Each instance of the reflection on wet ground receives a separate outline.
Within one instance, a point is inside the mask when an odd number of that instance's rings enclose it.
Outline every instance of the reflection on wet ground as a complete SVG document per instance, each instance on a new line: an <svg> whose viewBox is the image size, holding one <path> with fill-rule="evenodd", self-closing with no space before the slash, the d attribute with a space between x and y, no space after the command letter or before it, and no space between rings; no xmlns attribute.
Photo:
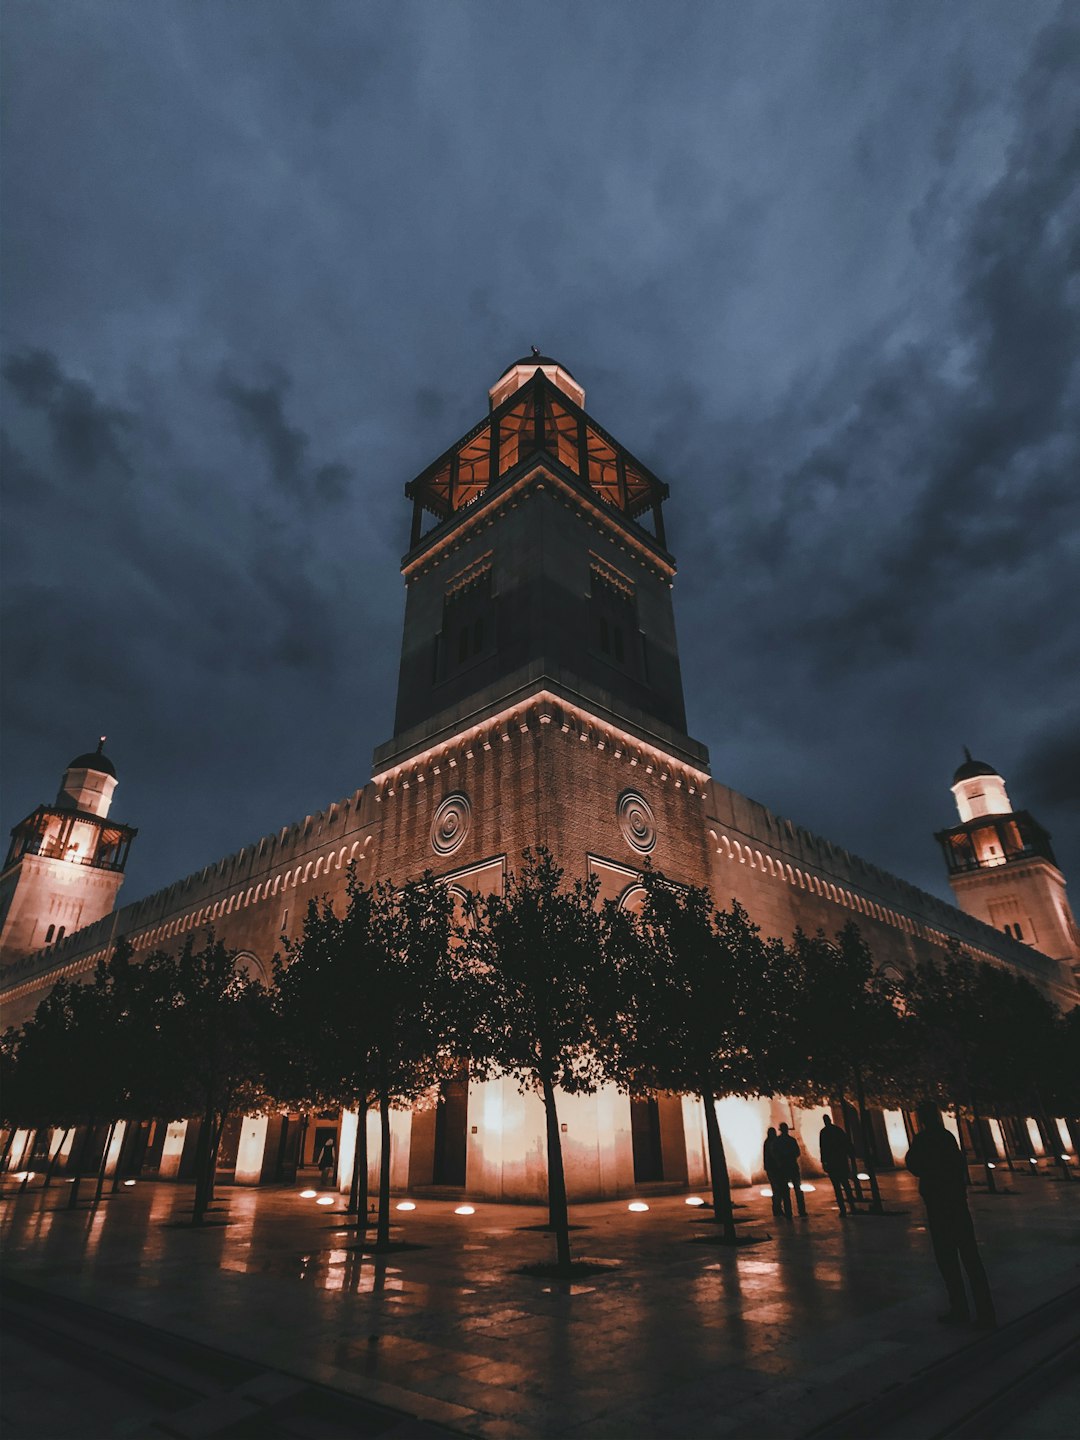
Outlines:
<svg viewBox="0 0 1080 1440"><path fill-rule="evenodd" d="M319 1209L296 1190L221 1190L213 1219L229 1222L197 1232L179 1223L192 1202L189 1187L144 1182L108 1197L95 1209L64 1210L67 1188L5 1196L2 1218L7 1265L21 1279L292 1372L297 1372L493 1440L518 1435L797 1435L822 1416L867 1397L970 1338L932 1325L941 1300L917 1198L906 1175L885 1178L886 1199L910 1212L843 1223L819 1194L807 1221L774 1221L756 1190L740 1193L742 1227L772 1238L734 1252L691 1242L709 1227L704 1211L695 1232L680 1196L651 1199L648 1214L629 1214L625 1201L575 1207L578 1251L618 1265L570 1284L529 1277L519 1267L551 1257L551 1237L522 1227L543 1222L540 1209L477 1204L473 1216L455 1216L451 1203L419 1200L415 1211L396 1214L393 1238L418 1245L380 1257L363 1254L339 1206ZM979 1195L972 1201L987 1263L1005 1318L1077 1280L1077 1187L1023 1177L1009 1201Z"/></svg>

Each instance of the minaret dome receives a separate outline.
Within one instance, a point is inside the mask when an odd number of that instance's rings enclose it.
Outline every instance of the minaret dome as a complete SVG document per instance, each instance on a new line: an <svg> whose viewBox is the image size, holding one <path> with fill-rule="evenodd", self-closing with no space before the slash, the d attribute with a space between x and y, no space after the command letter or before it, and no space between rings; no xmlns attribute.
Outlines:
<svg viewBox="0 0 1080 1440"><path fill-rule="evenodd" d="M56 807L65 810L74 810L105 818L108 814L117 782L115 767L103 750L106 737L101 736L96 751L81 754L69 762L57 794Z"/></svg>
<svg viewBox="0 0 1080 1440"><path fill-rule="evenodd" d="M529 381L539 370L580 408L584 408L585 390L561 363L550 357L542 354L534 345L530 354L512 362L489 390L490 410L494 409Z"/></svg>
<svg viewBox="0 0 1080 1440"><path fill-rule="evenodd" d="M1003 815L1012 813L1013 807L1007 794L1004 781L994 768L985 762L973 758L969 750L965 747L965 761L954 773L952 788L961 821L965 823L985 815Z"/></svg>

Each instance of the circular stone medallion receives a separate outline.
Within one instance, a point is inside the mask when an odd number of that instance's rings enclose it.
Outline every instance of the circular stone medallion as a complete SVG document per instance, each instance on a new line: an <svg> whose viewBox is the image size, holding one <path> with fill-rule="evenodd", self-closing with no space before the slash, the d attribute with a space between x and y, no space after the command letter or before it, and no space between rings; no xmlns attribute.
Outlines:
<svg viewBox="0 0 1080 1440"><path fill-rule="evenodd" d="M438 855L449 855L456 851L463 843L470 829L471 817L471 806L468 797L462 793L455 793L446 797L437 808L432 823L430 838L431 846Z"/></svg>
<svg viewBox="0 0 1080 1440"><path fill-rule="evenodd" d="M656 827L653 813L647 801L639 794L631 789L622 793L617 802L617 817L623 836L632 847L641 853L646 854L652 850L656 842Z"/></svg>

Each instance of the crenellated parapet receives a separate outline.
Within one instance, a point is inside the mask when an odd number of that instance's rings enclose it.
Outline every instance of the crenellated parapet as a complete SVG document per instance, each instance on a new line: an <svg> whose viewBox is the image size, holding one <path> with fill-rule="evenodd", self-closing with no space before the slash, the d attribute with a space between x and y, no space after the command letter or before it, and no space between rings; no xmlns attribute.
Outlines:
<svg viewBox="0 0 1080 1440"><path fill-rule="evenodd" d="M1080 1001L1070 967L883 869L728 788L713 783L707 823L713 856L714 886L720 903L729 891L752 893L764 913L794 918L805 930L821 925L832 933L850 918L864 928L880 926L893 936L887 954L900 964L930 957L955 940L976 960L1005 965L1026 976L1059 1004L1067 1007ZM791 925L769 933L789 933ZM769 906L769 889L773 889L774 905Z"/></svg>
<svg viewBox="0 0 1080 1440"><path fill-rule="evenodd" d="M284 911L295 924L309 898L327 890L343 890L349 863L370 861L372 845L367 808L373 797L369 786L295 823L287 826L77 931L59 943L30 955L0 971L0 997L10 1024L29 997L42 998L50 985L60 979L87 977L122 935L138 953L182 943L191 932L212 928L230 943L258 940L258 952L265 961L280 945Z"/></svg>

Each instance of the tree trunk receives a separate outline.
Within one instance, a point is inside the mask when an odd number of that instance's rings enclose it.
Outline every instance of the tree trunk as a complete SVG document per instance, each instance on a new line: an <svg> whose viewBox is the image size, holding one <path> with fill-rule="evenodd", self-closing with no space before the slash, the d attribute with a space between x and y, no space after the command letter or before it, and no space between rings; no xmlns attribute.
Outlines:
<svg viewBox="0 0 1080 1440"><path fill-rule="evenodd" d="M368 1105L366 1096L358 1103L357 1127L348 1205L348 1212L357 1216L357 1222L362 1236L366 1234L368 1203L368 1168L369 1164L367 1126Z"/></svg>
<svg viewBox="0 0 1080 1440"><path fill-rule="evenodd" d="M390 1231L391 1127L390 1114L390 1095L384 1088L379 1095L381 1148L380 1161L379 1190L379 1202L376 1241L376 1248L385 1249L389 1247Z"/></svg>
<svg viewBox="0 0 1080 1440"><path fill-rule="evenodd" d="M986 1134L983 1129L981 1117L975 1092L973 1090L971 1097L974 1132L982 1152L982 1158L988 1193L997 1193L994 1174L994 1167L991 1163L986 1142Z"/></svg>
<svg viewBox="0 0 1080 1440"><path fill-rule="evenodd" d="M72 1209L76 1208L87 1148L96 1125L96 1120L92 1119L87 1123L81 1143L78 1148L78 1153L75 1165L75 1174L73 1180L67 1208Z"/></svg>
<svg viewBox="0 0 1080 1440"><path fill-rule="evenodd" d="M857 1063L854 1068L857 1099L864 1149L864 1156L867 1168L871 1193L869 1213L880 1215L884 1213L877 1179L873 1137L867 1114L861 1068Z"/></svg>
<svg viewBox="0 0 1080 1440"><path fill-rule="evenodd" d="M1066 1159L1062 1153L1062 1141L1056 1127L1047 1111L1038 1087L1035 1092L1045 1142L1051 1146L1053 1157L1061 1172L1064 1180L1072 1182L1073 1178Z"/></svg>
<svg viewBox="0 0 1080 1440"><path fill-rule="evenodd" d="M31 1173L28 1167L33 1163L33 1158L38 1142L40 1134L40 1126L34 1130L32 1140L23 1153L29 1157L23 1160L23 1177L19 1191L25 1191L28 1185Z"/></svg>
<svg viewBox="0 0 1080 1440"><path fill-rule="evenodd" d="M849 1128L850 1122L847 1112L846 1099L846 1094L842 1094L838 1105L840 1116L840 1123L848 1137L851 1148L851 1180L856 1200L860 1205L865 1199L861 1182L858 1177L859 1168L858 1159L858 1152L855 1141L859 1140L861 1146L865 1151L865 1144L862 1133L857 1138ZM860 1120L859 1127L861 1133L862 1124Z"/></svg>
<svg viewBox="0 0 1080 1440"><path fill-rule="evenodd" d="M723 1239L725 1243L736 1244L736 1236L729 1174L724 1147L716 1113L716 1098L710 1089L704 1089L700 1096L704 1108L714 1215L714 1221L723 1226Z"/></svg>
<svg viewBox="0 0 1080 1440"><path fill-rule="evenodd" d="M94 1205L100 1202L103 1192L110 1147L115 1134L117 1121L113 1120L109 1125L107 1131L101 1159L98 1170L94 1199Z"/></svg>
<svg viewBox="0 0 1080 1440"><path fill-rule="evenodd" d="M72 1127L66 1127L61 1134L60 1142L50 1157L43 1184L43 1190L47 1190L51 1183L56 1168L68 1136Z"/></svg>
<svg viewBox="0 0 1080 1440"><path fill-rule="evenodd" d="M135 1137L139 1134L141 1127L137 1122L125 1122L125 1127L118 1155L111 1188L111 1193L117 1194L123 1182L124 1166L132 1148Z"/></svg>
<svg viewBox="0 0 1080 1440"><path fill-rule="evenodd" d="M549 1224L555 1236L556 1246L556 1263L559 1270L569 1272L572 1262L571 1257L568 1208L560 1131L554 1087L551 1081L545 1076L542 1081L546 1127L549 1214Z"/></svg>
<svg viewBox="0 0 1080 1440"><path fill-rule="evenodd" d="M200 1127L196 1150L196 1162L195 1191L192 1218L192 1226L201 1226L204 1222L205 1214L210 1202L210 1175L216 1159L216 1152L213 1142L213 1134L215 1115L213 1107L209 1105L204 1111Z"/></svg>
<svg viewBox="0 0 1080 1440"><path fill-rule="evenodd" d="M1003 1120L997 1107L994 1116L998 1123L1001 1139L1003 1154L1006 1166L1011 1173L1015 1170L1008 1135L1008 1119Z"/></svg>

